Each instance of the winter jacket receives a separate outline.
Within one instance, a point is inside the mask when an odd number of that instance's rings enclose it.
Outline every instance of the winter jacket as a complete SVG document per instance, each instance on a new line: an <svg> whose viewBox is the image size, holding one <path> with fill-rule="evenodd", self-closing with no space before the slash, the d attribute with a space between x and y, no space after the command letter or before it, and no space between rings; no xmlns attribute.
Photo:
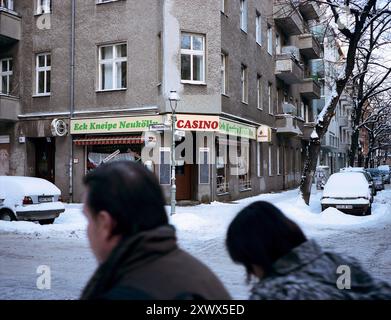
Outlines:
<svg viewBox="0 0 391 320"><path fill-rule="evenodd" d="M167 225L152 230L140 233L132 237L123 239L116 247L105 262L99 266L84 290L81 297L82 300L100 299L107 300L171 300L180 299L191 300L195 299L228 300L230 296L218 278L202 263L178 247L174 227Z"/></svg>
<svg viewBox="0 0 391 320"><path fill-rule="evenodd" d="M339 299L343 300L358 299L364 300L383 299L391 299L391 286L387 283L375 280L368 273L364 271L359 263L355 259L341 256L333 253L323 251L316 242L309 240L294 249L288 254L274 263L271 273L259 282L255 284L252 290L250 300L261 300L265 299L274 300L330 300ZM338 278L342 277L338 283L346 286L348 283L344 280L348 273L343 268L337 272L338 266L349 266L351 274L351 289L339 289L337 285Z"/></svg>

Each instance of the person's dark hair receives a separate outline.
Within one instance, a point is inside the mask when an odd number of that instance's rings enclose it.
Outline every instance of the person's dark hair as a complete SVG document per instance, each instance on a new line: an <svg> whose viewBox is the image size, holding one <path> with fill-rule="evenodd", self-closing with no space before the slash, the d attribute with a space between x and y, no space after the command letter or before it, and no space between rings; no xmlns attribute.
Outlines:
<svg viewBox="0 0 391 320"><path fill-rule="evenodd" d="M231 223L228 229L227 234L226 243L229 254L234 262L242 264L246 267L248 281L254 273L252 266L255 265L260 266L263 270L265 278L271 272L273 263L290 252L294 248L305 242L306 238L299 226L284 215L280 210L270 203L262 201L258 201L241 210Z"/></svg>
<svg viewBox="0 0 391 320"><path fill-rule="evenodd" d="M113 233L125 236L130 236L140 232L153 229L160 226L168 224L168 218L164 207L165 203L161 188L152 172L140 164L129 161L117 161L101 165L86 175L83 182L87 188L87 196L86 201L93 214L97 214L101 211L107 211L117 223Z"/></svg>

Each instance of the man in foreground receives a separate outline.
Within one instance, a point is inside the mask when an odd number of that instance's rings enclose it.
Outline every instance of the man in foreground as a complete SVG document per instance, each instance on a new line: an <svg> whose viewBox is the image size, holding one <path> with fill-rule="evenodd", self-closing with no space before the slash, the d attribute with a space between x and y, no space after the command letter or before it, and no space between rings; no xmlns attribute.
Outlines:
<svg viewBox="0 0 391 320"><path fill-rule="evenodd" d="M84 183L87 189L83 209L88 221L87 231L91 248L100 265L82 293L81 299L136 300L147 300L154 299L161 300L190 299L230 299L229 294L215 275L202 263L178 247L174 226L169 225L167 215L164 207L165 203L162 191L154 175L141 165L132 162L119 161L102 165L87 175L84 179Z"/></svg>

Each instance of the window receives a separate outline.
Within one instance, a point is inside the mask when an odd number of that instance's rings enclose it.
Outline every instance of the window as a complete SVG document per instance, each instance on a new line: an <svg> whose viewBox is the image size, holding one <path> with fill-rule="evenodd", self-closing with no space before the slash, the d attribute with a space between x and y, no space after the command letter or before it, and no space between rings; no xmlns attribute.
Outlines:
<svg viewBox="0 0 391 320"><path fill-rule="evenodd" d="M127 85L127 45L122 43L122 44L99 46L99 86L98 90L102 91L109 90L113 90L126 89Z"/></svg>
<svg viewBox="0 0 391 320"><path fill-rule="evenodd" d="M251 189L250 158L250 145L249 141L243 140L245 139L240 138L240 144L238 144L238 171L239 187L239 191L245 191Z"/></svg>
<svg viewBox="0 0 391 320"><path fill-rule="evenodd" d="M273 34L272 27L269 25L268 24L267 31L267 50L270 55L274 54L273 53Z"/></svg>
<svg viewBox="0 0 391 320"><path fill-rule="evenodd" d="M221 87L221 93L223 94L227 94L228 90L228 83L227 64L227 55L223 53L221 55L221 82L222 80Z"/></svg>
<svg viewBox="0 0 391 320"><path fill-rule="evenodd" d="M226 1L228 0L221 0L221 11L222 13L226 13L226 4L227 6Z"/></svg>
<svg viewBox="0 0 391 320"><path fill-rule="evenodd" d="M5 8L10 10L14 10L14 5L13 0L0 0L0 7Z"/></svg>
<svg viewBox="0 0 391 320"><path fill-rule="evenodd" d="M200 35L186 34L182 34L181 45L181 76L182 82L189 83L205 83L205 37Z"/></svg>
<svg viewBox="0 0 391 320"><path fill-rule="evenodd" d="M170 148L168 147L161 147L160 150L160 156L159 177L159 181L161 185L170 185L171 183L171 158L170 160L171 155Z"/></svg>
<svg viewBox="0 0 391 320"><path fill-rule="evenodd" d="M228 175L228 145L227 136L223 137L218 136L216 140L216 190L218 194L223 194L229 192Z"/></svg>
<svg viewBox="0 0 391 320"><path fill-rule="evenodd" d="M268 172L269 176L272 176L273 175L272 170L272 146L269 145L268 150Z"/></svg>
<svg viewBox="0 0 391 320"><path fill-rule="evenodd" d="M241 71L241 76L242 94L242 102L244 103L248 103L248 70L247 66L243 65L242 64Z"/></svg>
<svg viewBox="0 0 391 320"><path fill-rule="evenodd" d="M263 165L262 148L262 144L261 142L257 142L257 176L259 177L263 176L263 170L262 163Z"/></svg>
<svg viewBox="0 0 391 320"><path fill-rule="evenodd" d="M247 25L248 13L247 4L247 0L241 0L240 3L240 28L245 32L247 32Z"/></svg>
<svg viewBox="0 0 391 320"><path fill-rule="evenodd" d="M36 95L49 95L51 91L50 84L51 86L51 54L49 53L45 53L41 54L37 54L36 57Z"/></svg>
<svg viewBox="0 0 391 320"><path fill-rule="evenodd" d="M105 3L119 1L117 0L98 0L97 3Z"/></svg>
<svg viewBox="0 0 391 320"><path fill-rule="evenodd" d="M273 103L272 99L273 101L272 92L272 85L269 81L268 86L268 108L269 114L273 115Z"/></svg>
<svg viewBox="0 0 391 320"><path fill-rule="evenodd" d="M209 184L210 182L210 161L209 159L210 155L210 149L208 148L199 148L199 184Z"/></svg>
<svg viewBox="0 0 391 320"><path fill-rule="evenodd" d="M259 75L257 75L257 108L261 110L263 109L263 103L262 98L263 100L262 91L262 77Z"/></svg>
<svg viewBox="0 0 391 320"><path fill-rule="evenodd" d="M276 54L281 54L282 52L281 38L279 34L277 32L276 35Z"/></svg>
<svg viewBox="0 0 391 320"><path fill-rule="evenodd" d="M276 163L277 171L277 175L281 175L280 160L280 149L279 145L276 149Z"/></svg>
<svg viewBox="0 0 391 320"><path fill-rule="evenodd" d="M262 23L261 16L259 12L257 12L256 15L256 41L260 46L262 42Z"/></svg>
<svg viewBox="0 0 391 320"><path fill-rule="evenodd" d="M12 80L13 70L13 60L10 58L6 58L8 59L4 59L0 60L0 93L2 94L9 95L11 91Z"/></svg>
<svg viewBox="0 0 391 320"><path fill-rule="evenodd" d="M303 101L301 101L299 110L298 115L298 117L304 118L305 110L305 106Z"/></svg>
<svg viewBox="0 0 391 320"><path fill-rule="evenodd" d="M37 8L37 14L47 14L51 13L51 0L37 0L37 5L36 10Z"/></svg>

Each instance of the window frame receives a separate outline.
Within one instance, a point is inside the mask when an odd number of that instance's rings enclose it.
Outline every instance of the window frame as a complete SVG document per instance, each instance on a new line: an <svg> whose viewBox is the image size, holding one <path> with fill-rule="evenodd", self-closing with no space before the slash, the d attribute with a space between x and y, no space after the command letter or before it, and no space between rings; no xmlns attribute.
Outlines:
<svg viewBox="0 0 391 320"><path fill-rule="evenodd" d="M256 12L256 43L260 46L262 46L262 18L261 14L257 11Z"/></svg>
<svg viewBox="0 0 391 320"><path fill-rule="evenodd" d="M240 0L240 28L243 32L247 33L248 31L248 5L247 0Z"/></svg>
<svg viewBox="0 0 391 320"><path fill-rule="evenodd" d="M258 74L257 75L257 88L256 86L257 92L257 109L259 110L263 110L263 92L262 79L262 75Z"/></svg>
<svg viewBox="0 0 391 320"><path fill-rule="evenodd" d="M248 74L249 74L247 65L241 64L241 94L242 92L241 102L245 104L248 104L249 92L249 78Z"/></svg>
<svg viewBox="0 0 391 320"><path fill-rule="evenodd" d="M51 52L42 52L44 53L40 53L36 54L35 59L35 96L50 96L51 94L51 73L52 61ZM39 90L39 76L40 72L44 72L44 92L40 93ZM39 57L42 57L40 56L44 56L44 64L46 64L42 67L39 66ZM50 85L50 91L47 91L47 87L48 81L47 77L49 71L50 73L49 83ZM47 57L50 56L50 66L47 65Z"/></svg>
<svg viewBox="0 0 391 320"><path fill-rule="evenodd" d="M267 50L268 54L272 56L273 54L273 29L271 25L269 24L268 23L267 30Z"/></svg>
<svg viewBox="0 0 391 320"><path fill-rule="evenodd" d="M13 57L8 57L10 58L6 58L0 59L0 95L10 95L12 88L13 67ZM7 90L3 92L4 88L3 87L3 77L6 77L6 82ZM7 70L5 71L2 70L3 62L7 61Z"/></svg>
<svg viewBox="0 0 391 320"><path fill-rule="evenodd" d="M228 60L228 55L223 52L221 54L221 94L227 96L228 94L228 74L227 70Z"/></svg>
<svg viewBox="0 0 391 320"><path fill-rule="evenodd" d="M268 82L268 111L269 115L274 115L273 104L273 84L270 82Z"/></svg>
<svg viewBox="0 0 391 320"><path fill-rule="evenodd" d="M127 42L120 42L116 43L98 45L98 79L97 83L98 85L97 92L118 91L127 90L128 86L128 47ZM106 64L111 64L112 68L112 82L113 86L109 89L103 89L102 84L103 86L102 77L102 65ZM117 69L116 67L117 63L121 63L126 61L126 72L125 76L126 82L126 87L117 87ZM102 59L102 49L107 47L113 47L113 57L110 59ZM126 57L117 57L117 47L122 45L126 45Z"/></svg>
<svg viewBox="0 0 391 320"><path fill-rule="evenodd" d="M37 0L36 3L36 8L35 13L36 15L51 14L52 12L52 1L50 0Z"/></svg>
<svg viewBox="0 0 391 320"><path fill-rule="evenodd" d="M182 60L182 55L190 55L190 80L182 79L182 62L180 66L181 78L181 83L188 84L197 84L206 85L206 37L204 34L200 34L183 32L181 34L181 42L183 36L190 36L190 49L184 49L180 46L180 56ZM194 80L193 59L194 56L202 56L202 62L203 68L202 72L203 78L202 80ZM202 42L203 50L193 50L193 37L202 37Z"/></svg>

